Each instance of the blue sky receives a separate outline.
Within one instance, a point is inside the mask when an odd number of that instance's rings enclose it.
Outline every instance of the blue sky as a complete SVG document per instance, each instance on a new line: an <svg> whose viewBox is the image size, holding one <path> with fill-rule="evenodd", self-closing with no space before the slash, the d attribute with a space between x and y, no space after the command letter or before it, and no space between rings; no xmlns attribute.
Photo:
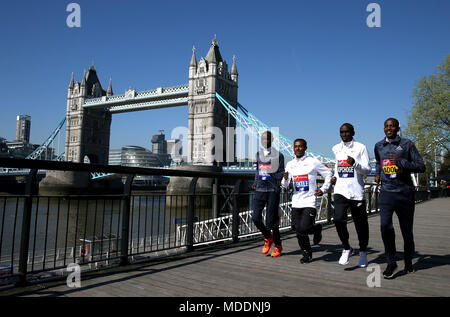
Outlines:
<svg viewBox="0 0 450 317"><path fill-rule="evenodd" d="M239 74L239 102L265 123L280 128L280 133L292 139L299 137L308 139L309 149L330 155L332 146L340 141L338 130L343 121L354 124L356 131L355 139L365 143L372 154L374 143L383 137L383 122L388 117L397 117L402 125L406 124L406 113L411 107L413 89L421 76L431 74L450 51L449 33L450 29L450 2L445 0L373 1L351 0L341 1L196 1L118 1L74 1L81 6L81 28L68 28L66 7L71 1L48 0L44 1L2 1L0 5L0 111L0 136L12 140L15 132L15 118L18 113L32 116L31 143L42 143L65 115L67 90L71 74L80 82L84 70L94 63L104 89L112 77L114 93L121 94L130 87L141 90L186 84L188 80L188 68L193 46L197 48L197 58L205 56L215 33L223 57L231 66L232 56L236 55ZM187 107L173 108L114 115L111 128L111 149L131 144L151 148L150 137L163 128L168 135L173 128L187 125ZM381 6L381 28L368 28L366 7L372 1Z"/></svg>

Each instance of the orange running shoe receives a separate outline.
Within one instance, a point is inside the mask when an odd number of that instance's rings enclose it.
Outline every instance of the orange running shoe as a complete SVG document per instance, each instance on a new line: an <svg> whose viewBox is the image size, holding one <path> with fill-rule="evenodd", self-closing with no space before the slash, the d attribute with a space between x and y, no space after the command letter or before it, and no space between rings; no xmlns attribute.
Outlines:
<svg viewBox="0 0 450 317"><path fill-rule="evenodd" d="M263 248L262 251L263 254L267 254L269 252L273 242L273 236L270 236L269 239L264 239L265 243Z"/></svg>
<svg viewBox="0 0 450 317"><path fill-rule="evenodd" d="M281 245L275 245L275 247L272 253L271 254L272 257L279 257L281 255L282 247Z"/></svg>

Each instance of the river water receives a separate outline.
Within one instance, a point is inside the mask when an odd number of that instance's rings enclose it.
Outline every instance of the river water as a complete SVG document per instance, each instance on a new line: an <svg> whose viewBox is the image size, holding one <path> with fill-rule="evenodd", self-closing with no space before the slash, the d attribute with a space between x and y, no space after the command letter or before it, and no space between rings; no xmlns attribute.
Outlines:
<svg viewBox="0 0 450 317"><path fill-rule="evenodd" d="M97 241L100 236L108 235L121 236L122 208L122 201L120 197L114 197L98 199L88 198L72 199L52 197L33 198L30 232L30 252L41 253L45 250L68 249L74 247L76 251L83 243L83 239L89 240L96 236ZM130 240L171 235L175 233L176 229L175 223L182 223L186 218L187 209L182 207L166 208L166 195L150 195L146 196L133 196L131 203L130 228ZM23 217L24 198L10 197L0 197L0 254L2 259L11 257L12 253L18 254L20 247L21 229Z"/></svg>

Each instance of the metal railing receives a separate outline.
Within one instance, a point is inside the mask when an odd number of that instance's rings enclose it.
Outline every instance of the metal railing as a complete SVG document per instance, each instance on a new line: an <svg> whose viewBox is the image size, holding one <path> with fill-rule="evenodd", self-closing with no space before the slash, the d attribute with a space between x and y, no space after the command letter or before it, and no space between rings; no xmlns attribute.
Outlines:
<svg viewBox="0 0 450 317"><path fill-rule="evenodd" d="M234 242L261 235L251 220L253 193L245 187L245 180L253 181L254 174L233 174L150 168L140 168L63 162L8 159L0 159L0 166L12 168L30 168L25 195L0 195L0 282L20 285L37 278L64 275L68 264L75 263L80 264L86 270L96 269L102 266L125 265L140 260L191 251L198 246L226 241ZM102 172L126 175L122 194L112 195L67 195L47 196L35 194L32 186L36 184L36 174L39 169L85 172ZM190 177L189 191L185 193L173 194L158 192L137 195L132 193L132 185L135 175L156 175ZM280 231L289 231L291 227L291 203L292 189L281 190L280 207ZM333 202L331 192L317 199L317 222L333 223ZM198 178L214 178L232 188L231 192L221 191L216 188L210 194L196 193ZM379 185L367 184L365 189L367 213L378 212L378 199ZM424 189L417 189L416 202L429 199L431 194Z"/></svg>

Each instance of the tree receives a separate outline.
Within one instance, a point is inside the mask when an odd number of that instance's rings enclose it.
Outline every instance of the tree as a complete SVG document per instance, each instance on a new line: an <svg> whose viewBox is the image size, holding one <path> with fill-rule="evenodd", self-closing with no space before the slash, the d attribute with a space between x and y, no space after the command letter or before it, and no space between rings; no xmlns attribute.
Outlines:
<svg viewBox="0 0 450 317"><path fill-rule="evenodd" d="M437 66L435 72L428 76L422 76L413 92L414 102L412 108L407 115L408 120L405 134L414 141L418 150L426 162L430 163L433 167L441 162L446 154L450 152L450 54L448 54L441 65ZM431 171L427 169L428 174Z"/></svg>

